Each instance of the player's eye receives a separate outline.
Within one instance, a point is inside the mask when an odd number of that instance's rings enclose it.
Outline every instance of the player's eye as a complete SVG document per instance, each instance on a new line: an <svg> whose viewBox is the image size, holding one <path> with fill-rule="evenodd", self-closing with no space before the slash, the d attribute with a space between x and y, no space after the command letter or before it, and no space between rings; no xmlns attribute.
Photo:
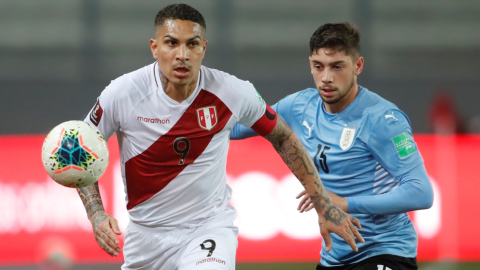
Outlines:
<svg viewBox="0 0 480 270"><path fill-rule="evenodd" d="M343 67L339 66L334 66L335 71L336 70L339 70Z"/></svg>
<svg viewBox="0 0 480 270"><path fill-rule="evenodd" d="M176 45L176 41L172 40L168 40L167 39L166 44L170 46L175 46Z"/></svg>
<svg viewBox="0 0 480 270"><path fill-rule="evenodd" d="M190 46L193 47L197 46L200 44L198 42L194 41L190 43Z"/></svg>

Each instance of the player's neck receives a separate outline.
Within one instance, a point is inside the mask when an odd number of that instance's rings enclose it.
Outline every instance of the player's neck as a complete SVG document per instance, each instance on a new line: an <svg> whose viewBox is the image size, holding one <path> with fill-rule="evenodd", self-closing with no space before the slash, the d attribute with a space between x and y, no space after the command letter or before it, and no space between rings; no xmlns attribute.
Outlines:
<svg viewBox="0 0 480 270"><path fill-rule="evenodd" d="M351 88L348 94L342 98L342 99L337 102L332 104L328 104L324 102L325 109L328 113L335 114L342 112L345 108L346 108L354 101L357 96L359 92L359 87L357 83L355 82Z"/></svg>
<svg viewBox="0 0 480 270"><path fill-rule="evenodd" d="M171 82L162 74L161 75L161 80L163 91L172 99L180 103L187 99L194 91L196 87L197 83L198 77L188 84L175 84Z"/></svg>

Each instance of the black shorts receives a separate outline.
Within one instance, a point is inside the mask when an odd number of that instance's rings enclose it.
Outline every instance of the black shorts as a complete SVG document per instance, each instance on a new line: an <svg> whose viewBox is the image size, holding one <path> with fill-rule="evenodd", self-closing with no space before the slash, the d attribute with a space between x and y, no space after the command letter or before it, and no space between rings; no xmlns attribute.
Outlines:
<svg viewBox="0 0 480 270"><path fill-rule="evenodd" d="M368 258L358 263L341 266L335 267L325 267L318 263L316 270L417 270L418 268L416 258L408 258L392 255L379 255L372 257Z"/></svg>

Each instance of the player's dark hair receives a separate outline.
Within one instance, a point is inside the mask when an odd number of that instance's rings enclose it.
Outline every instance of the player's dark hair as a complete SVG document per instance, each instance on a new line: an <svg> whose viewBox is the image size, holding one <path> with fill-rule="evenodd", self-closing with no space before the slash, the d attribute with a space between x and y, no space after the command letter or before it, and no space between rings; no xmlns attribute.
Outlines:
<svg viewBox="0 0 480 270"><path fill-rule="evenodd" d="M342 22L338 23L328 23L321 26L315 31L310 40L309 49L310 47L310 55L317 53L319 49L324 48L332 49L336 51L343 51L347 55L357 57L360 55L360 34L356 26L347 22Z"/></svg>
<svg viewBox="0 0 480 270"><path fill-rule="evenodd" d="M200 12L194 8L186 4L172 4L167 6L160 10L156 16L155 21L155 27L159 26L163 26L166 20L173 20L177 19L191 21L197 23L201 26L206 30L206 24L204 18Z"/></svg>

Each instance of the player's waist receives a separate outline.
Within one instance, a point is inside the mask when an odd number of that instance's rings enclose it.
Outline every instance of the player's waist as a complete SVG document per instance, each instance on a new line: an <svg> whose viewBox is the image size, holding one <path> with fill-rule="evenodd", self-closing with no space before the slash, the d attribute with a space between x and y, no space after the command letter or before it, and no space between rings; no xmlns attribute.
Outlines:
<svg viewBox="0 0 480 270"><path fill-rule="evenodd" d="M131 219L128 226L143 231L151 233L161 234L163 233L167 234L173 232L177 233L183 231L188 232L200 227L204 227L208 224L217 223L223 223L227 224L232 223L236 215L236 211L231 206L227 206L215 214L207 217L203 217L190 220L184 221L180 223L175 222L171 223L137 222L132 220Z"/></svg>

